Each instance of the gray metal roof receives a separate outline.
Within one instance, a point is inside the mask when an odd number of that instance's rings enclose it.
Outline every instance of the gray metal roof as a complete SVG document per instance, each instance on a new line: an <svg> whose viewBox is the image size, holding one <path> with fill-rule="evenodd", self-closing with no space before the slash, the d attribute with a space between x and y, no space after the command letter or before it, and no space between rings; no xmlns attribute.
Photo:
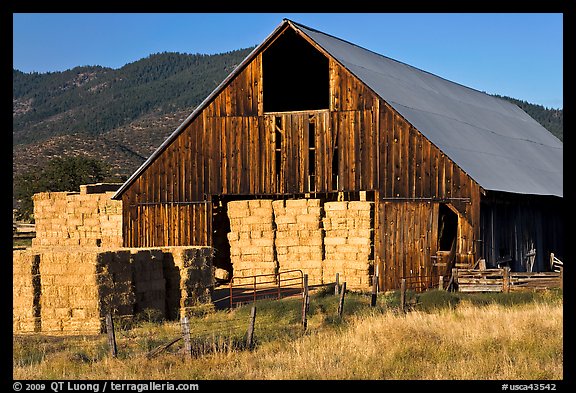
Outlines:
<svg viewBox="0 0 576 393"><path fill-rule="evenodd" d="M527 194L563 196L563 143L517 106L509 102L447 80L411 66L375 53L350 43L299 24L292 23L300 30L332 56L388 103L486 190Z"/></svg>
<svg viewBox="0 0 576 393"><path fill-rule="evenodd" d="M563 143L514 104L450 81L337 38L288 20L284 20L196 109L117 191L113 198L117 200L129 186L146 168L208 104L279 31L288 23L307 36L376 93L486 190L526 194L563 196Z"/></svg>

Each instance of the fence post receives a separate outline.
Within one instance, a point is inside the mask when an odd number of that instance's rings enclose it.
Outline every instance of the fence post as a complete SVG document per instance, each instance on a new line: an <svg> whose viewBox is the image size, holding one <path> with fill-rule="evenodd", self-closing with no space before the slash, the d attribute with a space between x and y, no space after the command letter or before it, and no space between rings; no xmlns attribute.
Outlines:
<svg viewBox="0 0 576 393"><path fill-rule="evenodd" d="M345 281L342 285L342 286L339 303L338 312L338 316L341 317L342 317L344 304L344 300L346 289L346 283Z"/></svg>
<svg viewBox="0 0 576 393"><path fill-rule="evenodd" d="M229 285L230 304L230 309L234 308L233 307L233 276L230 280Z"/></svg>
<svg viewBox="0 0 576 393"><path fill-rule="evenodd" d="M112 357L116 357L117 355L117 347L115 338L114 325L112 316L111 312L106 315L106 327L108 338L108 346L109 344L110 353Z"/></svg>
<svg viewBox="0 0 576 393"><path fill-rule="evenodd" d="M253 302L256 302L256 284L257 286L256 280L256 276L252 277L254 278L253 283Z"/></svg>
<svg viewBox="0 0 576 393"><path fill-rule="evenodd" d="M400 303L401 311L404 312L405 312L406 295L406 279L404 278L401 279L400 298Z"/></svg>
<svg viewBox="0 0 576 393"><path fill-rule="evenodd" d="M563 267L561 267L560 270L560 289L563 290Z"/></svg>
<svg viewBox="0 0 576 393"><path fill-rule="evenodd" d="M184 316L181 321L181 326L184 345L184 349L185 353L188 357L192 357L192 349L190 332L190 328L189 321L187 316Z"/></svg>
<svg viewBox="0 0 576 393"><path fill-rule="evenodd" d="M303 293L302 314L302 323L304 331L307 329L307 315L309 299L308 278L308 274L304 274L303 279Z"/></svg>
<svg viewBox="0 0 576 393"><path fill-rule="evenodd" d="M372 288L371 303L371 307L375 307L377 298L378 277L378 276L379 275L374 275L373 278Z"/></svg>
<svg viewBox="0 0 576 393"><path fill-rule="evenodd" d="M453 268L452 271L452 276L450 281L449 286L451 285L451 291L454 292L455 292L458 284L458 270L457 268Z"/></svg>
<svg viewBox="0 0 576 393"><path fill-rule="evenodd" d="M251 307L251 312L249 325L247 333L247 346L250 351L253 347L254 330L255 326L256 310L256 306Z"/></svg>
<svg viewBox="0 0 576 393"><path fill-rule="evenodd" d="M278 299L282 298L281 297L281 279L280 272L278 272L277 275L277 283L278 295Z"/></svg>
<svg viewBox="0 0 576 393"><path fill-rule="evenodd" d="M504 267L503 278L503 292L506 293L510 292L510 268L508 267Z"/></svg>
<svg viewBox="0 0 576 393"><path fill-rule="evenodd" d="M439 277L439 290L444 290L444 278L441 274Z"/></svg>
<svg viewBox="0 0 576 393"><path fill-rule="evenodd" d="M335 294L336 296L339 295L339 273L336 273L335 282Z"/></svg>
<svg viewBox="0 0 576 393"><path fill-rule="evenodd" d="M308 294L306 294L303 301L302 312L302 322L303 330L306 331L307 329L307 315L309 298Z"/></svg>

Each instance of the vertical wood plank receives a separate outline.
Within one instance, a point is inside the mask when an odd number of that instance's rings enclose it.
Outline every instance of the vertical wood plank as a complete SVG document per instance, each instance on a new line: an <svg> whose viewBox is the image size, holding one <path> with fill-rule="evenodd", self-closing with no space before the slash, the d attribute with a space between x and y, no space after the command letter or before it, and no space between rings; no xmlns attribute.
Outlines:
<svg viewBox="0 0 576 393"><path fill-rule="evenodd" d="M422 165L424 172L422 187L422 196L432 197L433 195L431 184L432 163L431 154L431 144L427 140L423 140L423 150ZM420 138L424 139L423 137Z"/></svg>
<svg viewBox="0 0 576 393"><path fill-rule="evenodd" d="M259 116L263 115L264 111L263 110L263 82L262 61L262 53L261 53L257 55L258 66L257 64L258 80L258 114Z"/></svg>
<svg viewBox="0 0 576 393"><path fill-rule="evenodd" d="M342 185L338 188L341 190L350 190L350 183L351 171L353 164L351 161L351 149L349 125L349 112L342 112L340 115L339 129L340 129L339 135L340 139L339 150L341 149L340 154L339 170L341 174L341 179ZM343 102L344 107L347 108L348 100L346 92L346 86L344 85L343 87L346 97Z"/></svg>
<svg viewBox="0 0 576 393"><path fill-rule="evenodd" d="M440 153L439 159L438 178L438 197L443 199L447 197L446 190L446 158L444 154Z"/></svg>
<svg viewBox="0 0 576 393"><path fill-rule="evenodd" d="M406 279L404 278L401 279L400 296L400 306L401 312L405 312L406 310Z"/></svg>
<svg viewBox="0 0 576 393"><path fill-rule="evenodd" d="M400 157L401 158L400 163L399 171L400 181L400 190L399 195L402 197L410 197L410 185L409 181L410 175L412 171L409 167L409 155L410 133L409 131L410 127L408 123L403 120L401 122L401 132L400 136L401 140L400 146L401 150Z"/></svg>
<svg viewBox="0 0 576 393"><path fill-rule="evenodd" d="M221 117L217 119L217 125L218 123L221 130L222 139L221 137L221 179L222 187L221 189L223 194L229 193L229 179L228 175L229 161L230 160L229 153L229 139L230 135L227 127L226 118Z"/></svg>

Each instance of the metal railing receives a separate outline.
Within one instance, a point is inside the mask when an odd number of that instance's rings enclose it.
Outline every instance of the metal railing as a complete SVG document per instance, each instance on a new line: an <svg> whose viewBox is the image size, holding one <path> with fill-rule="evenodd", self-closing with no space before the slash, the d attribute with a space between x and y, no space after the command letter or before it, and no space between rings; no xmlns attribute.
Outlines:
<svg viewBox="0 0 576 393"><path fill-rule="evenodd" d="M263 299L278 299L291 296L303 294L304 288L304 275L302 271L298 269L294 269L275 273L254 275L242 277L233 277L228 285L229 291L228 296L219 298L217 302L222 302L228 300L229 308Z"/></svg>
<svg viewBox="0 0 576 393"><path fill-rule="evenodd" d="M412 290L416 292L422 292L433 289L437 288L441 285L439 281L439 275L428 275L426 276L409 276L403 277L406 281L406 289Z"/></svg>

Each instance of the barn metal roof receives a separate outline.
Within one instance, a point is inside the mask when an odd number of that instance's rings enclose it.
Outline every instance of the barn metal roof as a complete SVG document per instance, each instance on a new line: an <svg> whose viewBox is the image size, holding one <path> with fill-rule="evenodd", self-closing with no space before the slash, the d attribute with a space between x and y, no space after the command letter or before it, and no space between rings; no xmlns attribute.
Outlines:
<svg viewBox="0 0 576 393"><path fill-rule="evenodd" d="M563 196L563 143L517 106L504 100L450 81L302 25L293 23L304 33L338 61L388 103L486 190L503 191L515 193Z"/></svg>
<svg viewBox="0 0 576 393"><path fill-rule="evenodd" d="M348 42L297 23L285 19L265 41L256 48L244 61L193 113L116 193L114 198L119 197L128 186L180 131L241 68L255 56L280 29L288 23L313 41L384 100L486 190L526 194L563 196L563 143L514 104L453 82L401 62L391 59Z"/></svg>

